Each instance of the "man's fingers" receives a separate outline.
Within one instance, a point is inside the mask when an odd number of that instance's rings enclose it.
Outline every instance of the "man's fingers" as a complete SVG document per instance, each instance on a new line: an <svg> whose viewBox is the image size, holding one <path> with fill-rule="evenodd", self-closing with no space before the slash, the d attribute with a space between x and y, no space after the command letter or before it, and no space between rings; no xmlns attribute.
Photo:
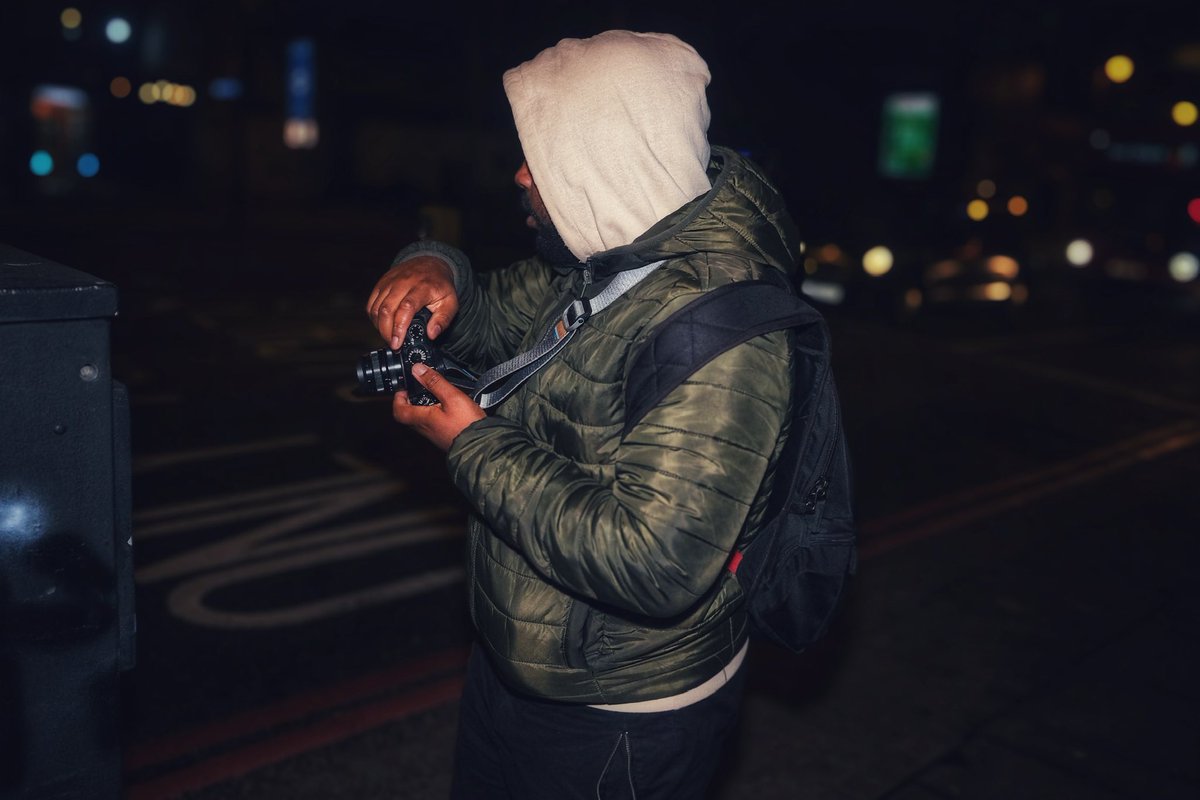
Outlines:
<svg viewBox="0 0 1200 800"><path fill-rule="evenodd" d="M442 298L430 305L431 315L428 326L428 330L430 339L436 339L449 325L458 311L457 298L452 295Z"/></svg>
<svg viewBox="0 0 1200 800"><path fill-rule="evenodd" d="M441 403L449 385L440 374L423 363L418 362L412 365L412 375Z"/></svg>

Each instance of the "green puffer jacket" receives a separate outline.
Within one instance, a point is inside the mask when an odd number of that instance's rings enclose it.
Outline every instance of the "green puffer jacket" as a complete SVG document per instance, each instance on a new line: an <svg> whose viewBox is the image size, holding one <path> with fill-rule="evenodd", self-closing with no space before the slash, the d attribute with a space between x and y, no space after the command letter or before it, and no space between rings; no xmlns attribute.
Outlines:
<svg viewBox="0 0 1200 800"><path fill-rule="evenodd" d="M712 190L662 221L636 242L590 259L600 285L612 271L666 259L664 265L584 325L561 353L502 404L458 435L447 457L453 481L474 507L468 540L470 611L481 640L507 683L526 694L572 703L620 703L672 696L706 681L731 660L749 635L737 579L725 568L741 531L754 531L767 505L764 487L786 432L792 378L786 332L775 332L739 346L702 367L622 438L624 385L631 356L655 325L714 286L794 269L800 243L779 195L754 165L727 149L713 148ZM480 367L492 366L534 345L570 301L587 288L583 269L559 274L536 259L475 276L459 268L460 313L442 341L447 353Z"/></svg>

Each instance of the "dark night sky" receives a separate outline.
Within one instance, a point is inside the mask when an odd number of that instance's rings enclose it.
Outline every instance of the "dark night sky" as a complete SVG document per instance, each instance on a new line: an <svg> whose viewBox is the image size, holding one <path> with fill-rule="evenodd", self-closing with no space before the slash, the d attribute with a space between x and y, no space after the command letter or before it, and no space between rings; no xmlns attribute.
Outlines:
<svg viewBox="0 0 1200 800"><path fill-rule="evenodd" d="M860 207L880 180L876 170L882 100L890 91L918 89L940 92L943 101L939 166L949 197L969 175L984 131L973 75L1033 63L1045 74L1041 108L1056 113L1085 107L1098 65L1115 52L1124 50L1144 65L1160 59L1176 44L1200 42L1200 15L1193 2L1006 2L730 3L543 0L509 4L254 0L169 0L153 3L77 0L96 40L84 48L63 43L56 16L68 2L14 0L4 3L0 83L0 177L26 186L18 192L0 191L0 203L32 201L28 171L28 91L43 82L91 86L109 141L138 134L152 147L196 136L196 121L215 110L173 116L172 128L134 130L129 120L172 117L168 109L139 109L132 100L119 107L106 94L108 77L123 56L135 81L172 76L205 87L209 79L255 60L270 67L252 76L239 114L281 115L283 46L296 35L318 38L318 113L322 116L322 148L337 149L332 168L352 162L356 118L402 124L437 123L482 129L516 142L499 76L564 36L583 37L612 27L672 32L695 46L711 67L712 142L750 150L774 174L797 207L814 223L858 224L879 211ZM144 31L146 19L156 18L169 33L157 74L129 48L124 56L98 38L99 19L123 11ZM340 185L338 201L387 202L404 188ZM148 178L164 182L163 162L179 156L165 152L141 167ZM275 202L332 202L325 196L280 196ZM147 190L183 195L175 178ZM171 165L199 173L197 144L190 161ZM114 155L105 174L111 180L120 162ZM903 206L910 199L900 195L886 201ZM512 187L505 175L498 190Z"/></svg>

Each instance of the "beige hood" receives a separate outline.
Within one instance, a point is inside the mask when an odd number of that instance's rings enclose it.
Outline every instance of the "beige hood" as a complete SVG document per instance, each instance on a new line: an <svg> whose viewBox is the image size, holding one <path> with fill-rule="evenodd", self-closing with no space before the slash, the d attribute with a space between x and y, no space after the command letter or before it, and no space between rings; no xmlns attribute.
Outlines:
<svg viewBox="0 0 1200 800"><path fill-rule="evenodd" d="M710 150L706 132L711 118L704 91L711 78L706 63L692 47L672 35L613 30L585 39L565 39L502 76L527 164L551 218L571 252L583 262L596 253L628 244L664 217L711 188L706 173Z"/></svg>

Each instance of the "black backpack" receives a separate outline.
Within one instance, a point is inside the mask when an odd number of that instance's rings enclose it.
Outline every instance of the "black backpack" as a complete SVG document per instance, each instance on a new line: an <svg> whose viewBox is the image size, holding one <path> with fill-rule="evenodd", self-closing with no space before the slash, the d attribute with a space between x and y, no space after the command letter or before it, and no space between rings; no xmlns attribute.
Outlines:
<svg viewBox="0 0 1200 800"><path fill-rule="evenodd" d="M826 322L817 311L801 299L782 281L743 281L716 288L669 317L651 333L651 337L634 355L626 390L626 433L654 406L702 365L731 347L778 328L795 328L793 355L795 368L791 428L776 470L765 525L758 531L743 531L730 566L743 588L753 628L762 636L797 653L802 651L824 636L858 564L852 502L852 474L841 421L840 403L830 366L830 338Z"/></svg>

